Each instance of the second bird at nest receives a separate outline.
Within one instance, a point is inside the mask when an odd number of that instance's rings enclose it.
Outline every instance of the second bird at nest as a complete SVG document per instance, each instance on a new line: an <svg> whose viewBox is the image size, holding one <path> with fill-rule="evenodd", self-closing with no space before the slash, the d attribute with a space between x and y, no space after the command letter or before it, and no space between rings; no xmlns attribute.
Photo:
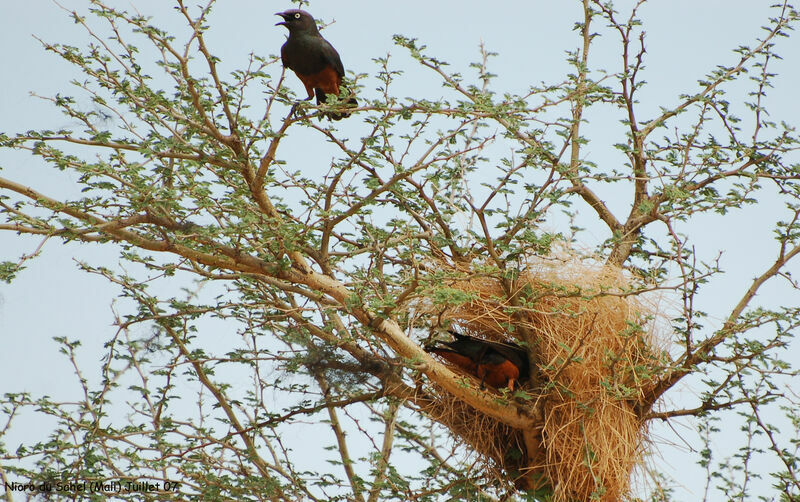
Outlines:
<svg viewBox="0 0 800 502"><path fill-rule="evenodd" d="M508 342L494 342L458 333L454 331L447 331L455 337L455 341L447 342L438 342L442 345L429 345L424 348L427 352L435 354L481 381L481 389L486 384L496 388L508 387L510 391L514 389L515 382L526 381L529 376L529 360L527 351L522 347L514 343Z"/></svg>

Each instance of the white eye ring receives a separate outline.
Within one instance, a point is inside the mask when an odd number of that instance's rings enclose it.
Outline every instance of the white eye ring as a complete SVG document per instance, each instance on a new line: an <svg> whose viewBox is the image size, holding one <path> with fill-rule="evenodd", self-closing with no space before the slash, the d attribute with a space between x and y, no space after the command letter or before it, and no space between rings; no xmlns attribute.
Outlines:
<svg viewBox="0 0 800 502"><path fill-rule="evenodd" d="M297 19L298 19L302 16L298 13L295 13L294 17Z"/></svg>

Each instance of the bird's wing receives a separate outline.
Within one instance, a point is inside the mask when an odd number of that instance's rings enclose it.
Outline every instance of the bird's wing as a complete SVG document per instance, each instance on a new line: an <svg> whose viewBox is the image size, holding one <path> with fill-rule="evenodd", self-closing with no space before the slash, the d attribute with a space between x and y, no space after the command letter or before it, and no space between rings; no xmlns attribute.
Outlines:
<svg viewBox="0 0 800 502"><path fill-rule="evenodd" d="M341 59L338 53L328 41L322 38L321 50L323 59L326 64L334 68L339 77L343 77L345 72Z"/></svg>
<svg viewBox="0 0 800 502"><path fill-rule="evenodd" d="M520 369L521 374L528 374L529 359L527 351L522 347L516 344L508 342L497 342L479 339L468 335L461 334L451 330L448 332L456 338L456 342L450 342L456 344L461 344L474 343L490 347L495 352L511 362Z"/></svg>
<svg viewBox="0 0 800 502"><path fill-rule="evenodd" d="M514 344L508 344L497 342L487 342L490 343L493 350L501 355L513 364L519 368L521 375L527 376L529 372L529 359L527 351L525 349Z"/></svg>

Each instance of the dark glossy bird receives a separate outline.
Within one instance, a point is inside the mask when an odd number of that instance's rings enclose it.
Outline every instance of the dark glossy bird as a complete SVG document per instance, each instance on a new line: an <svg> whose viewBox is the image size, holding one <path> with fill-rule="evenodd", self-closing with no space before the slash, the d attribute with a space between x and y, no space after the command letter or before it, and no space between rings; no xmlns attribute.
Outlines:
<svg viewBox="0 0 800 502"><path fill-rule="evenodd" d="M451 342L439 342L444 346L436 345L425 346L426 351L435 354L481 380L481 389L485 383L496 388L507 387L513 391L515 382L526 380L529 376L529 361L527 351L522 347L516 344L508 342L495 342L481 339L449 331L456 339Z"/></svg>
<svg viewBox="0 0 800 502"><path fill-rule="evenodd" d="M285 26L289 31L288 39L281 48L281 57L283 66L294 71L305 87L309 100L315 97L318 104L326 103L329 95L339 96L345 71L338 52L319 32L314 19L308 12L296 8L275 14L282 17L283 21L275 24ZM349 116L351 112L343 111L341 112L330 112L326 114L330 119L337 120ZM353 96L344 101L347 107L357 107L357 101Z"/></svg>

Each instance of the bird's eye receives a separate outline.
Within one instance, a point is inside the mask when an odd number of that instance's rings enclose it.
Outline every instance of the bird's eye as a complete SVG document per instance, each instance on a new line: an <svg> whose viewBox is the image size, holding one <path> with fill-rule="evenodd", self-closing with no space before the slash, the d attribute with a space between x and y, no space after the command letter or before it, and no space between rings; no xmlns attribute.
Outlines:
<svg viewBox="0 0 800 502"><path fill-rule="evenodd" d="M295 13L294 17L297 19L298 19L302 16L298 13Z"/></svg>

